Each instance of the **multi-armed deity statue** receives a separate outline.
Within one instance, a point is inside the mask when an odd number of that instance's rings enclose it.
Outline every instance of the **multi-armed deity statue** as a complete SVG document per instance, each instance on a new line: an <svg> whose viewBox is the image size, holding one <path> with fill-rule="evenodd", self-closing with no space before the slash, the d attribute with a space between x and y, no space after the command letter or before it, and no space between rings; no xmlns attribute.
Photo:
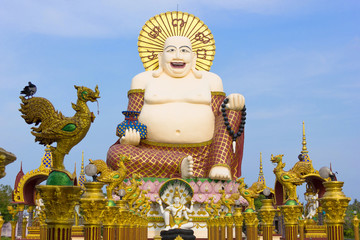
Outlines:
<svg viewBox="0 0 360 240"><path fill-rule="evenodd" d="M129 101L127 110L139 112L139 122L146 125L147 129L146 138L138 131L131 127L118 134L119 140L108 150L107 163L116 170L116 165L122 155L131 155L132 161L124 162L130 174L137 173L149 177L205 177L228 180L241 175L241 163L243 148L243 132L245 120L244 107L245 100L241 94L230 94L227 98L224 92L221 78L216 74L209 72L215 52L215 46L213 36L204 23L192 15L180 12L173 12L158 15L150 19L144 26L139 37L139 52L145 67L146 71L135 76L132 81L131 88L128 93ZM129 122L135 120L128 117Z"/></svg>
<svg viewBox="0 0 360 240"><path fill-rule="evenodd" d="M193 209L194 199L192 201L193 191L190 185L186 182L179 179L173 179L164 183L159 192L160 192L157 202L160 206L160 210L163 215L165 223L165 230L180 228L183 229L191 229L194 225L189 219L191 218L187 215L193 213ZM186 207L185 203L191 202L190 208ZM163 201L168 206L164 209L162 205Z"/></svg>

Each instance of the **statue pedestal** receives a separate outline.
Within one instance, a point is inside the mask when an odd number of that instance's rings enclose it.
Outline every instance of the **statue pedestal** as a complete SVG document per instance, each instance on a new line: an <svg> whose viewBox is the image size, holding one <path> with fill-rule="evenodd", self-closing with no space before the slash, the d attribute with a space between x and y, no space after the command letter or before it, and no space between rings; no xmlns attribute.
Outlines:
<svg viewBox="0 0 360 240"><path fill-rule="evenodd" d="M310 238L315 239L327 239L326 228L326 226L324 225L309 224L305 224L305 237L306 239Z"/></svg>
<svg viewBox="0 0 360 240"><path fill-rule="evenodd" d="M179 236L184 240L194 240L197 238L194 236L194 232L193 230L179 229L170 229L172 230L164 231L166 230L161 231L160 235L162 240L174 240Z"/></svg>
<svg viewBox="0 0 360 240"><path fill-rule="evenodd" d="M28 227L28 235L25 237L28 239L40 239L40 226L30 226L32 227Z"/></svg>

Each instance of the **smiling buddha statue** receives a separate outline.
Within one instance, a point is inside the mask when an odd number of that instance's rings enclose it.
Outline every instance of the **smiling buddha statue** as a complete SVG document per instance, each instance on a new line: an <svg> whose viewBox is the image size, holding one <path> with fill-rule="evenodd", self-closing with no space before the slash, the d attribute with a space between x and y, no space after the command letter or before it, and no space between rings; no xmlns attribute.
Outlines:
<svg viewBox="0 0 360 240"><path fill-rule="evenodd" d="M138 43L140 56L144 64L146 71L137 75L132 79L131 88L128 94L128 111L140 111L138 121L147 126L147 138L142 139L139 132L133 129L127 129L110 148L107 155L107 163L111 168L117 169L117 163L122 155L130 155L132 160L124 162L130 174L138 173L145 177L157 177L161 178L180 177L185 178L198 177L225 180L240 176L244 137L242 133L245 116L241 116L245 101L243 95L235 94L225 95L221 78L216 74L209 72L215 52L215 45L213 37L210 31L202 21L190 14L179 12L167 12L151 18L144 26L140 34Z"/></svg>

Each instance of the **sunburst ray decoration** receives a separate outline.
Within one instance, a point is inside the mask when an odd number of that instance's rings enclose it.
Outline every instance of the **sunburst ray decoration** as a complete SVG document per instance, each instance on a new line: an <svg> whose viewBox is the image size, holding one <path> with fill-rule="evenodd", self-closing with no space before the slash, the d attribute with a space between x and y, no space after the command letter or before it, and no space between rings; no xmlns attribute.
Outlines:
<svg viewBox="0 0 360 240"><path fill-rule="evenodd" d="M169 37L174 36L181 36L188 37L191 41L193 52L197 53L196 69L208 71L210 70L215 53L215 41L211 32L203 21L191 14L178 11L162 13L153 17L147 21L140 32L138 40L138 51L146 71L157 69L159 65L158 60L158 53L162 52L165 40Z"/></svg>
<svg viewBox="0 0 360 240"><path fill-rule="evenodd" d="M176 188L179 191L180 195L180 200L181 204L186 204L191 201L192 198L194 194L194 192L190 184L185 181L181 179L171 179L167 181L161 186L161 187L159 191L159 195L162 201L163 202L168 205L173 204L173 196L175 192Z"/></svg>

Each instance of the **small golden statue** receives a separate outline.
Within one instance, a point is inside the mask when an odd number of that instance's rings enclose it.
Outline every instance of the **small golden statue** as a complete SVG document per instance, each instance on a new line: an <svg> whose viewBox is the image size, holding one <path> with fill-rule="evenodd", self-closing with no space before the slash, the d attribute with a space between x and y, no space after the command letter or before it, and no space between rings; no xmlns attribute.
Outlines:
<svg viewBox="0 0 360 240"><path fill-rule="evenodd" d="M133 174L133 175L130 181L131 183L129 186L125 187L125 195L123 198L124 201L125 199L128 203L130 209L133 209L133 205L138 198L139 198L141 193L141 189L139 188L142 184L142 182L140 180L141 176L137 174Z"/></svg>
<svg viewBox="0 0 360 240"><path fill-rule="evenodd" d="M232 210L232 206L235 205L235 200L239 199L240 195L237 193L232 194L229 198L226 198L226 194L224 189L222 189L218 191L220 192L218 193L222 194L220 198L220 202L226 207L227 207L227 214L229 214L231 215Z"/></svg>
<svg viewBox="0 0 360 240"><path fill-rule="evenodd" d="M276 176L276 180L285 188L286 198L285 203L290 200L293 200L299 203L297 196L296 189L296 187L300 185L305 182L305 179L301 178L297 173L290 170L288 171L284 171L283 168L284 168L286 164L282 163L282 159L283 155L279 155L275 156L271 155L271 162L277 164L273 171Z"/></svg>
<svg viewBox="0 0 360 240"><path fill-rule="evenodd" d="M219 211L221 208L221 203L220 201L216 203L215 204L215 200L214 197L209 197L208 200L209 200L206 204L206 210L211 217L212 218L218 217L219 215ZM211 209L213 210L211 215L210 212L211 214Z"/></svg>
<svg viewBox="0 0 360 240"><path fill-rule="evenodd" d="M108 200L113 200L112 195L114 190L118 188L122 185L127 173L127 170L123 162L129 159L129 157L123 156L120 158L122 159L118 161L118 170L114 171L106 165L106 163L102 160L93 160L89 159L90 163L95 165L97 170L97 174L100 174L97 178L98 181L103 183L108 184L106 188L107 192L107 196Z"/></svg>
<svg viewBox="0 0 360 240"><path fill-rule="evenodd" d="M235 181L241 185L238 186L238 190L243 198L246 199L249 204L246 208L246 211L255 211L255 208L254 199L258 197L259 195L254 187L255 185L253 184L250 188L246 189L245 186L244 178L240 178Z"/></svg>

